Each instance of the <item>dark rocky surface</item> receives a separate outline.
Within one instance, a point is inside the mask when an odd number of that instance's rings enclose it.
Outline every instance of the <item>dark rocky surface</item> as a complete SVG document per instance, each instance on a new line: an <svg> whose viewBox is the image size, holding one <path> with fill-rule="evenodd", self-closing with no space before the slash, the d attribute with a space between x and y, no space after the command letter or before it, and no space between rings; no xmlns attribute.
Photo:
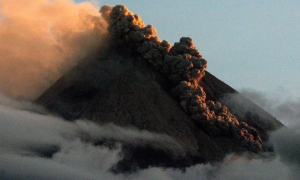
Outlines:
<svg viewBox="0 0 300 180"><path fill-rule="evenodd" d="M155 35L157 30L151 25L145 26L139 15L134 15L124 6L118 5L114 6L104 6L100 10L108 24L109 35L106 40L106 47L98 52L93 52L60 79L40 97L35 101L58 115L70 121L82 118L101 124L107 124L112 123L118 126L148 131L154 133L166 135L171 138L173 143L168 142L164 144L154 143L141 146L137 146L130 142L122 143L124 159L115 167L115 171L121 170L128 171L149 166L178 167L186 167L198 163L221 161L229 153L236 153L249 152L256 153L272 151L272 147L267 146L268 133L283 126L278 120L220 80L205 70L207 62L195 47L191 38L184 37L172 47L167 41L161 41ZM101 144L107 144L102 142L95 142Z"/></svg>
<svg viewBox="0 0 300 180"><path fill-rule="evenodd" d="M212 137L197 127L174 98L171 92L168 81L161 74L154 70L146 64L134 62L120 56L108 55L99 60L95 57L80 64L60 79L40 97L35 101L58 115L70 121L80 118L87 119L102 124L113 123L119 126L126 127L132 127L153 132L168 135L181 145L182 150L171 153L169 149L153 145L146 148L133 146L129 144L124 144L123 149L126 158L115 167L118 169L129 170L135 167L142 168L148 166L183 167L198 163L219 161L223 159L226 154L234 152L238 153L247 151L247 149L228 137ZM207 71L200 83L206 93L209 100L220 100L224 102L240 120L255 125L263 135L264 141L267 141L267 132L278 128L282 126L280 122L246 98L231 97L230 95L239 93L209 73ZM241 101L252 107L245 112L237 103ZM146 159L150 157L161 157L156 160ZM129 168L131 163L134 167Z"/></svg>

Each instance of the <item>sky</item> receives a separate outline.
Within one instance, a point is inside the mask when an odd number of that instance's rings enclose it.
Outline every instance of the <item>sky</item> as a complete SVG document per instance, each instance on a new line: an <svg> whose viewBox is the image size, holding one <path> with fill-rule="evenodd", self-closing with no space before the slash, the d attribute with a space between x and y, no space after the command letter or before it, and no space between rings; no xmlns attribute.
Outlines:
<svg viewBox="0 0 300 180"><path fill-rule="evenodd" d="M270 159L250 159L228 155L222 163L214 165L208 164L200 164L190 167L183 171L177 169L152 167L130 174L113 174L108 170L123 158L119 147L112 149L91 143L110 138L123 142L143 145L154 141L170 146L173 142L169 136L110 125L99 125L83 119L70 122L50 114L44 108L23 100L15 100L0 94L0 179L108 179L160 179L165 180L188 179L284 179L297 180L300 175L300 135L299 131L300 99L297 99L300 85L297 73L300 66L298 46L300 37L299 30L299 2L295 1L284 2L280 1L228 1L224 2L208 1L204 2L168 0L131 1L93 1L97 8L87 3L79 5L67 0L50 1L46 0L13 0L0 0L0 11L4 14L0 19L0 89L10 91L13 85L21 85L15 88L17 94L24 90L25 95L40 88L35 86L42 84L44 88L61 75L61 67L71 59L76 64L74 57L80 58L92 48L99 48L100 38L91 31L94 21L89 15L98 16L98 9L105 4L124 4L133 12L139 14L146 24L151 24L157 29L159 38L168 40L172 44L184 36L192 37L195 45L208 61L208 71L238 90L274 115L287 125L289 129L284 128L272 133L269 143L273 143L276 156ZM43 154L53 152L52 157L44 158ZM84 48L76 46L84 44ZM100 22L99 29L103 28Z"/></svg>
<svg viewBox="0 0 300 180"><path fill-rule="evenodd" d="M128 7L131 12L139 14L146 24L152 24L157 30L157 34L162 40L166 40L173 44L183 37L191 37L196 47L208 62L207 70L220 79L237 90L248 89L275 94L283 90L300 99L300 78L298 74L300 67L300 53L298 49L300 42L300 14L299 10L300 2L295 0L285 1L276 0L256 1L194 1L166 0L162 1L156 0L148 1L126 0L119 1L113 0L92 0L93 7L85 1L75 0L75 2L80 3L93 15L98 16L98 11L102 5L107 4L115 5L122 4ZM51 1L45 0L30 0L22 1L19 7L6 0L0 0L0 5L3 7L0 18L1 27L0 32L6 36L0 36L0 52L1 56L0 63L2 67L0 74L0 80L4 83L0 84L0 89L4 89L17 97L20 90L24 91L38 84L45 89L57 80L62 74L50 69L61 65L65 59L71 59L76 62L76 57L82 56L86 49L91 49L97 41L93 37L86 41L80 41L84 35L80 34L77 30L89 29L88 22L81 24L76 24L76 5L70 5L75 9L58 8L64 4L72 4L73 0L54 0L57 8L38 14L34 11L30 11L31 8L41 7ZM31 78L33 74L45 77L49 81L41 83ZM21 53L26 52L21 63L15 56ZM15 84L23 78L28 83L15 86ZM60 31L54 31L46 25L53 24ZM78 44L84 44L85 49L79 51ZM9 24L5 21L5 17L16 23ZM37 54L31 57L31 62L25 59L33 53ZM15 79L5 77L10 73L14 75ZM13 35L19 38L18 41L11 41ZM63 47L64 55L59 48L52 48L56 46ZM12 47L16 48L19 52L10 52ZM31 64L31 68L22 68L29 64ZM24 16L15 22L17 16ZM49 75L56 76L50 80ZM15 35L22 31L23 35ZM29 34L33 29L35 34ZM14 86L14 90L7 87ZM33 3L37 7L31 7ZM7 28L2 24L8 24ZM70 57L74 52L78 53ZM52 17L51 13L57 14ZM68 13L62 15L63 11ZM32 64L38 66L33 68ZM57 37L52 37L54 33ZM58 46L56 41L60 41ZM12 62L8 66L7 62ZM76 38L71 39L72 35ZM27 42L22 44L18 42ZM11 64L15 64L14 68ZM26 71L29 75L25 75Z"/></svg>
<svg viewBox="0 0 300 180"><path fill-rule="evenodd" d="M163 40L167 40L172 44L179 41L180 37L187 36L192 38L195 45L208 62L208 66L207 70L220 79L236 89L249 88L264 92L269 91L275 91L279 88L283 88L287 91L297 95L300 90L300 52L298 48L300 45L300 2L295 0L283 1L279 0L253 1L218 1L166 0L162 1L158 0L145 1L129 0L102 0L97 4L100 6L106 4L114 5L121 4L127 6L129 10L140 15L146 24L152 24L157 30L157 35Z"/></svg>

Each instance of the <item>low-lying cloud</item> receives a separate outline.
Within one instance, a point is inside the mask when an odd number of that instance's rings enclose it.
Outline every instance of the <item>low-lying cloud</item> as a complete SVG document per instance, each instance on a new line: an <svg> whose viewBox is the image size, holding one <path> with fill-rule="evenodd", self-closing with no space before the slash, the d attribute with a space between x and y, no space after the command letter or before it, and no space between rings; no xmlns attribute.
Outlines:
<svg viewBox="0 0 300 180"><path fill-rule="evenodd" d="M171 148L178 148L176 142L168 136L132 129L118 127L114 125L103 125L101 126L85 120L78 120L74 122L69 122L54 116L42 110L38 106L33 105L28 109L22 108L22 105L27 107L29 102L12 100L3 96L0 100L0 127L1 145L0 149L1 153L0 158L0 177L8 180L29 179L89 179L93 180L102 179L106 180L113 179L156 179L160 180L199 179L207 180L210 179L248 179L286 179L295 180L300 177L299 170L300 164L299 157L300 137L299 128L279 130L272 135L272 142L274 145L277 156L270 158L258 158L251 159L249 155L231 155L227 156L223 163L215 164L200 164L187 168L184 170L168 168L152 167L129 174L114 174L110 170L113 166L123 158L121 144L126 142L142 146L146 144L158 143L165 144ZM121 143L113 148L94 144L94 142L103 139L113 139Z"/></svg>
<svg viewBox="0 0 300 180"><path fill-rule="evenodd" d="M230 155L220 164L199 164L182 170L169 168L151 167L128 174L115 174L110 171L116 163L122 160L122 143L129 143L135 146L151 145L155 148L168 148L172 151L184 151L178 143L169 136L128 128L119 127L112 124L99 125L87 120L66 121L51 114L45 109L25 100L21 101L13 100L0 94L0 179L14 180L23 179L89 179L93 180L106 179L159 179L163 180L192 179L288 179L293 180L299 179L300 156L299 152L300 142L298 121L299 113L299 102L294 99L282 99L282 104L273 105L279 101L269 101L268 97L263 95L259 96L258 100L265 96L264 101L256 102L284 122L293 124L292 128L278 130L272 134L271 141L274 145L276 157L263 159L256 157L252 159L245 155ZM0 92L15 98L24 99L35 99L64 73L90 52L102 46L102 40L106 33L108 15L104 13L110 10L111 6L105 6L106 10L102 8L104 20L98 13L98 8L87 2L77 4L70 0L51 1L47 0L15 0L13 4L8 0L0 0ZM133 25L129 27L140 31L132 31L130 37L137 41L146 38L144 46L138 50L149 63L163 72L160 62L163 56L172 47L165 41L161 41L156 37L152 37L155 33L153 26L145 26L138 21L134 21L135 25L142 25L140 29ZM190 68L191 63L187 64L188 70L181 75L197 79L202 77L206 61L196 59L192 67L199 65L199 70ZM113 148L94 143L106 139L118 142ZM198 53L189 38L183 38L182 43L187 43L192 55ZM130 14L125 20L132 21L140 17ZM121 36L119 30L113 27L116 36ZM191 59L190 55L181 56ZM246 91L241 91L248 97ZM178 83L175 75L174 82ZM148 45L153 50L148 49Z"/></svg>
<svg viewBox="0 0 300 180"><path fill-rule="evenodd" d="M278 119L285 125L289 127L292 127L300 123L300 97L296 95L293 94L287 90L282 87L278 87L278 88L272 91L267 92L263 92L256 90L248 88L241 89L240 92L249 99L268 112Z"/></svg>

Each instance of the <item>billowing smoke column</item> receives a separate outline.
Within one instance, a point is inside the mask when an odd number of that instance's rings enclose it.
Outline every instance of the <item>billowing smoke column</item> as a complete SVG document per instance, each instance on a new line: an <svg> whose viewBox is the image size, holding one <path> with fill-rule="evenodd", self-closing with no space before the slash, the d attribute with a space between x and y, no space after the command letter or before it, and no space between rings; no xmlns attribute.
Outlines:
<svg viewBox="0 0 300 180"><path fill-rule="evenodd" d="M105 38L107 34L107 23L99 16L98 9L94 7L92 3L86 2L78 3L68 0L0 0L0 92L14 98L32 100L37 98L66 72L78 63L82 59L92 52L106 46Z"/></svg>
<svg viewBox="0 0 300 180"><path fill-rule="evenodd" d="M198 51L193 44L192 39L187 37L182 37L178 43L175 43L173 47L166 41L162 41L157 37L155 28L151 25L145 26L139 15L131 13L124 5L111 6L105 5L99 10L102 15L109 24L108 29L110 35L116 38L125 39L129 42L134 44L137 52L149 63L168 78L173 85L173 93L178 99L185 112L190 115L191 119L201 128L207 133L212 136L222 136L231 137L237 142L251 150L256 151L262 150L261 139L258 132L255 128L248 126L245 122L239 123L235 116L228 111L227 107L218 102L206 101L206 95L202 88L198 83L205 74L205 70L207 66L207 62Z"/></svg>

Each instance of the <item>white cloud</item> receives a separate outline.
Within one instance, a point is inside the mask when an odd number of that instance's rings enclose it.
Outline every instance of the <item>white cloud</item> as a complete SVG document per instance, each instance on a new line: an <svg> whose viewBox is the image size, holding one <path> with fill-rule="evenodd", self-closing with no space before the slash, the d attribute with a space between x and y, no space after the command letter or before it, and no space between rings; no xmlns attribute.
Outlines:
<svg viewBox="0 0 300 180"><path fill-rule="evenodd" d="M22 101L17 108L9 105L17 103L6 103L6 105L2 102L0 106L0 141L1 145L0 166L0 176L9 179L99 179L109 180L107 179L156 179L160 180L199 179L221 179L288 179L292 180L296 179L300 176L299 163L300 154L298 150L300 147L299 126L289 130L280 130L274 133L271 138L276 150L278 157L271 159L250 159L246 156L238 155L230 155L221 163L212 165L210 164L200 164L187 168L183 171L179 169L152 167L130 174L114 174L108 170L122 159L120 147L112 149L102 146L97 146L92 142L105 139L115 139L121 142L130 142L137 145L142 145L154 143L167 144L172 144L171 148L176 148L176 142L166 135L161 135L144 131L119 127L112 125L100 126L85 120L81 120L73 122L69 122L54 116L27 111L22 108ZM41 153L47 153L51 155L47 157L41 157Z"/></svg>
<svg viewBox="0 0 300 180"><path fill-rule="evenodd" d="M240 92L255 103L278 119L285 125L289 127L293 127L294 125L299 124L300 110L300 99L299 95L297 95L293 94L282 87L278 87L278 88L272 91L267 92L263 92L252 89L246 88L248 89L241 89Z"/></svg>

